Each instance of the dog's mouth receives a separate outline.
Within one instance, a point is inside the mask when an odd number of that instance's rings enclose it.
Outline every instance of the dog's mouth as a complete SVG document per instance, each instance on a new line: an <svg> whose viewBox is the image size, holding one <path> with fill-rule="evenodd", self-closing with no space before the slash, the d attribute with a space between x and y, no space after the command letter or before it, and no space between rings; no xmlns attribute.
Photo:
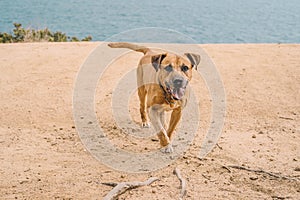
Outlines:
<svg viewBox="0 0 300 200"><path fill-rule="evenodd" d="M166 91L171 95L174 100L181 100L184 95L185 95L185 91L186 87L174 87L172 88L167 82L166 84Z"/></svg>

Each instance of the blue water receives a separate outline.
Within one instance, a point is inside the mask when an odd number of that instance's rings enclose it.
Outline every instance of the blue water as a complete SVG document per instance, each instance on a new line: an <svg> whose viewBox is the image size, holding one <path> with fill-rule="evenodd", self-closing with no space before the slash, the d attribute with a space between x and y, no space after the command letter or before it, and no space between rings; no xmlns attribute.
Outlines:
<svg viewBox="0 0 300 200"><path fill-rule="evenodd" d="M160 27L174 30L182 33L199 43L300 43L300 0L294 0L191 0L96 0L0 0L0 32L12 32L14 22L22 23L24 27L39 28L43 28L47 27L53 31L61 31L66 33L71 36L76 36L82 38L88 35L92 36L94 41L105 40L118 33L132 29L147 27ZM159 37L159 34L152 36Z"/></svg>

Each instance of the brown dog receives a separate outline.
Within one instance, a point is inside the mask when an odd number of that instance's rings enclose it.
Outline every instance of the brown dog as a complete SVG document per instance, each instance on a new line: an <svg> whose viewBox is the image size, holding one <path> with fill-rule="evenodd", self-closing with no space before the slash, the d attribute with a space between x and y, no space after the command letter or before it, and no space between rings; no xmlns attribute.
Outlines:
<svg viewBox="0 0 300 200"><path fill-rule="evenodd" d="M150 127L150 118L151 122L158 133L158 138L159 136L161 146L164 147L164 151L168 153L172 152L173 150L171 141L177 125L181 118L182 110L185 106L188 100L189 92L188 84L192 77L192 68L197 66L200 61L200 56L192 53L185 53L183 57L169 52L164 52L156 53L148 48L128 43L111 43L107 45L113 48L127 48L144 53L144 54L139 63L137 70L138 95L140 100L140 111L143 127ZM169 123L168 130L164 117L165 111L172 111L171 118Z"/></svg>

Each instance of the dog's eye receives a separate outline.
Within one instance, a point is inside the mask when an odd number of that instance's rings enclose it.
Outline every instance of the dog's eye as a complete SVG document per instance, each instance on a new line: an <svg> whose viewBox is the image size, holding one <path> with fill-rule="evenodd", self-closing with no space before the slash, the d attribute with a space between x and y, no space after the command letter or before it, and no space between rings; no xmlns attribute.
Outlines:
<svg viewBox="0 0 300 200"><path fill-rule="evenodd" d="M189 70L189 67L184 65L184 66L181 67L181 69L184 73L185 72Z"/></svg>
<svg viewBox="0 0 300 200"><path fill-rule="evenodd" d="M169 65L164 68L167 72L171 72L173 69L171 65Z"/></svg>

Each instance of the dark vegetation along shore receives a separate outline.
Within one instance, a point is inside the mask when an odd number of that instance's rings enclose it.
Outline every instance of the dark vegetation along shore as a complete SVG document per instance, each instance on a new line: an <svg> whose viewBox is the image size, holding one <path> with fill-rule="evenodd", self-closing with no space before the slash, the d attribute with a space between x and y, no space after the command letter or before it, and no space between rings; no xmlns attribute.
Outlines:
<svg viewBox="0 0 300 200"><path fill-rule="evenodd" d="M53 32L48 29L48 28L37 30L28 28L28 29L23 28L21 23L13 23L14 27L15 27L12 34L3 32L5 33L0 32L0 43L8 43L29 42L70 42L87 41L91 41L93 37L89 36L88 36L82 39L78 39L77 37L73 37L66 35L66 34L59 31Z"/></svg>

